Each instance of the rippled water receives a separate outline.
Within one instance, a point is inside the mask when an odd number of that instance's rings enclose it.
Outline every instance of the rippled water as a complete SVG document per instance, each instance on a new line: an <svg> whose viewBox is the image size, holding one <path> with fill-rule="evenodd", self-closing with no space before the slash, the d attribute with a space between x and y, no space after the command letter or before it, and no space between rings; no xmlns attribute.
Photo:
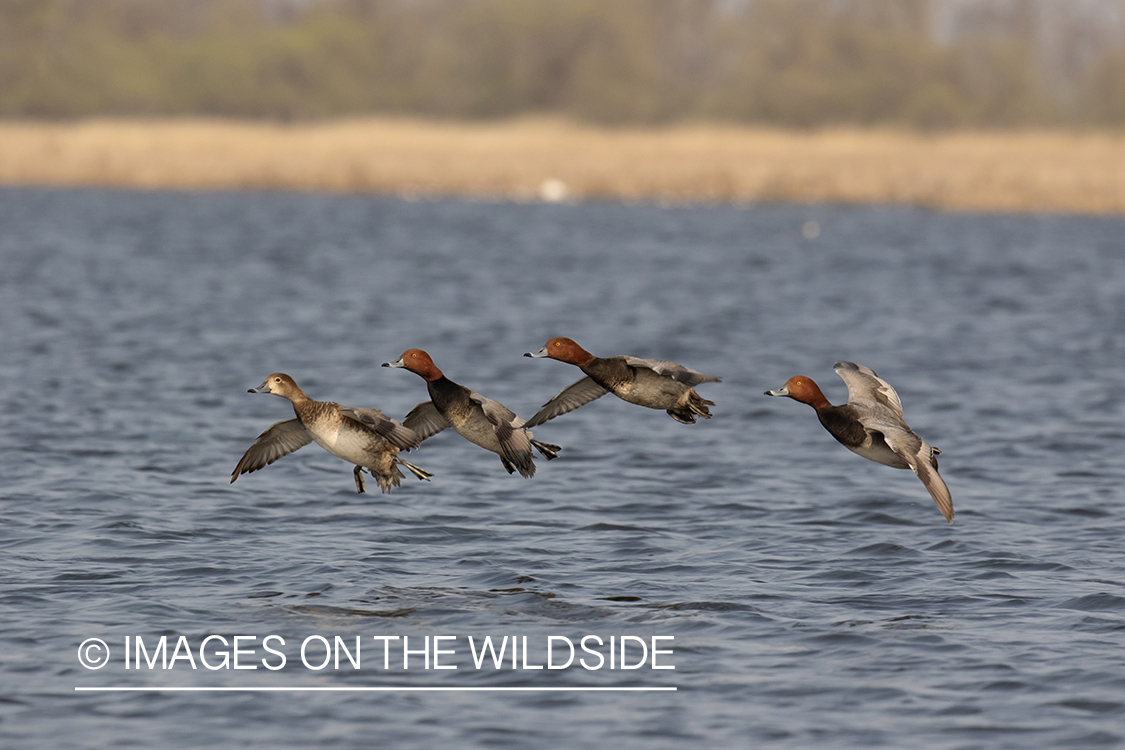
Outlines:
<svg viewBox="0 0 1125 750"><path fill-rule="evenodd" d="M0 744L11 747L789 747L992 748L1118 746L1125 742L1125 522L1122 517L1125 321L1125 219L948 215L908 209L807 207L681 208L595 204L552 206L291 195L0 190L0 402L1 408L0 587ZM691 426L608 397L536 429L536 437L565 447L532 481L506 475L497 459L449 432L431 439L410 459L437 474L428 485L409 478L391 495L355 494L349 467L314 445L228 485L229 471L260 430L293 414L285 400L245 392L272 371L288 371L312 396L404 415L426 392L414 374L377 367L412 346L428 349L448 376L527 415L579 374L566 364L520 357L553 335L569 335L596 353L675 359L724 380L700 387L716 417ZM813 376L837 403L847 392L830 368L840 358L870 365L899 390L910 425L943 450L942 466L958 515L947 525L915 476L852 456L824 432L807 406L761 395L795 373ZM529 638L529 666L541 665L547 636L673 636L658 669L474 667L467 643L487 636ZM208 635L256 637L239 670L192 668L182 653L169 670L125 667L125 638L197 648ZM676 687L676 692L89 692L102 687ZM311 635L362 641L362 667L310 669L299 661L300 643ZM419 655L385 668L374 636L407 636ZM83 669L76 650L91 637L104 639L113 656L102 670ZM421 642L446 635L451 670L424 669ZM284 638L285 669L265 669L264 636Z"/></svg>

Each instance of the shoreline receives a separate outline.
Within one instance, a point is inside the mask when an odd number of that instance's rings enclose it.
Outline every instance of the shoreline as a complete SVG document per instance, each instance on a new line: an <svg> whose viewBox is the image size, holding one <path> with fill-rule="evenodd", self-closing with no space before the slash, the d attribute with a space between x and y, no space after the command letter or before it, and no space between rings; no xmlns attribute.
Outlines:
<svg viewBox="0 0 1125 750"><path fill-rule="evenodd" d="M653 128L597 128L554 119L533 118L474 124L398 118L366 118L285 125L259 122L187 118L179 119L102 119L63 123L0 121L0 185L208 190L250 189L372 193L419 198L453 197L530 201L601 199L677 203L819 203L906 205L967 212L1050 212L1099 215L1125 214L1125 133L1040 131L920 133L890 130L837 129L807 132L706 124Z"/></svg>

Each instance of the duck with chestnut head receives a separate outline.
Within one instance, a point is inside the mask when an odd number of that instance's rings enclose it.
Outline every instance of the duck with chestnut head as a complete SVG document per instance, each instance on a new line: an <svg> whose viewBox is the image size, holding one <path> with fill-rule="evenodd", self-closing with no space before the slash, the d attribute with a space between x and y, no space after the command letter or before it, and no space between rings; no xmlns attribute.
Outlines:
<svg viewBox="0 0 1125 750"><path fill-rule="evenodd" d="M703 374L674 362L641 358L624 355L602 358L594 356L568 337L551 338L539 351L525 353L525 357L548 358L576 365L586 376L564 389L544 405L528 422L528 426L535 426L580 407L610 392L625 401L648 408L665 410L676 421L686 424L694 423L697 417L710 418L709 406L714 406L714 402L701 398L694 388L697 384L721 381L718 377Z"/></svg>
<svg viewBox="0 0 1125 750"><path fill-rule="evenodd" d="M506 471L510 474L517 471L525 478L533 477L536 471L532 449L536 449L547 461L556 458L561 447L536 441L522 419L505 406L451 380L436 366L428 353L419 349L408 349L396 361L383 363L384 367L404 368L419 375L426 382L430 400L418 404L404 419L404 424L415 432L424 440L450 427L467 440L498 455Z"/></svg>
<svg viewBox="0 0 1125 750"><path fill-rule="evenodd" d="M871 369L851 362L838 361L833 370L844 380L849 392L848 404L832 405L814 381L806 376L793 376L779 389L766 391L765 395L787 397L810 406L815 410L820 422L836 440L853 452L872 461L900 469L911 469L923 483L947 521L952 522L954 515L951 493L938 471L937 456L941 451L925 441L904 422L901 400L895 390Z"/></svg>

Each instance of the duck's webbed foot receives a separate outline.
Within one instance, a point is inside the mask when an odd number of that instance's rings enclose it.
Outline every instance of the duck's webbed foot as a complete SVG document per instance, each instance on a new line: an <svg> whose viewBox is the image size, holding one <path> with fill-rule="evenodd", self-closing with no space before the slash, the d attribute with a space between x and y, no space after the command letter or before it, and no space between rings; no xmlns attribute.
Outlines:
<svg viewBox="0 0 1125 750"><path fill-rule="evenodd" d="M354 475L357 492L362 494L365 493L365 481L362 475L363 467L356 465L353 472Z"/></svg>

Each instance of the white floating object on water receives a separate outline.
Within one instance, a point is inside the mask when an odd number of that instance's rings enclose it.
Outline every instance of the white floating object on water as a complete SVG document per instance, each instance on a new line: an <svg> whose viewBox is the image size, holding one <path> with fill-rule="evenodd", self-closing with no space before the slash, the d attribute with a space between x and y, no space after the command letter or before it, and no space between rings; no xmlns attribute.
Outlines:
<svg viewBox="0 0 1125 750"><path fill-rule="evenodd" d="M543 181L539 188L540 197L544 202L557 203L566 200L569 194L569 189L565 182L556 178L548 178Z"/></svg>
<svg viewBox="0 0 1125 750"><path fill-rule="evenodd" d="M820 236L821 230L819 222L811 220L809 220L802 225L801 232L802 237L809 240L816 239Z"/></svg>

